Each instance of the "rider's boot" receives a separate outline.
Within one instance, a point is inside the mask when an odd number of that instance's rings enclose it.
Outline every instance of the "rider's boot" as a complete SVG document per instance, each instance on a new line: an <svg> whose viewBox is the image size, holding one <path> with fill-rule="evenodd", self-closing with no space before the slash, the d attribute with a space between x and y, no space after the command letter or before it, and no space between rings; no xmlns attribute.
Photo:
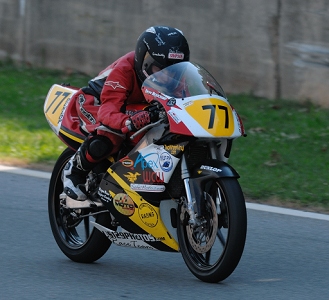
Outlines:
<svg viewBox="0 0 329 300"><path fill-rule="evenodd" d="M83 201L87 199L85 183L86 183L86 177L91 170L102 160L111 154L113 147L111 141L107 137L99 135L94 135L88 137L81 145L77 151L71 158L64 167L62 175L63 177L64 193L71 198L76 200Z"/></svg>

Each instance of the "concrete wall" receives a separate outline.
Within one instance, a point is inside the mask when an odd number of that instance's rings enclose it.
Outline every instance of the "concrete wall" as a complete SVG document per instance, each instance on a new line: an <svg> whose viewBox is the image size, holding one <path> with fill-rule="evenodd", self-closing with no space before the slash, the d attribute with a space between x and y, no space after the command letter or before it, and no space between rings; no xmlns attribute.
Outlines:
<svg viewBox="0 0 329 300"><path fill-rule="evenodd" d="M37 66L61 69L72 69L87 73L93 76L115 59L127 52L134 49L136 40L140 33L150 26L159 24L173 26L181 29L189 41L191 50L191 59L206 67L217 79L228 93L248 93L267 98L285 98L299 101L310 100L319 105L329 108L329 0L191 0L99 0L95 1L77 0L0 0L0 60L8 57Z"/></svg>

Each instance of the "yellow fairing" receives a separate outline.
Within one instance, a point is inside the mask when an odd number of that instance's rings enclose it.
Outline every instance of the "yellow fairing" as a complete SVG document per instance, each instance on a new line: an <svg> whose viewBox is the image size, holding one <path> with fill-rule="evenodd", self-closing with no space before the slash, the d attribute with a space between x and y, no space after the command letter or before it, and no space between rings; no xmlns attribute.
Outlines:
<svg viewBox="0 0 329 300"><path fill-rule="evenodd" d="M47 119L50 124L51 124L52 128L57 129L57 134L62 120L64 106L76 91L72 89L59 85L54 84L49 91L44 105L44 112Z"/></svg>
<svg viewBox="0 0 329 300"><path fill-rule="evenodd" d="M218 97L209 97L207 98L202 98L194 100L193 103L185 108L188 113L192 116L194 120L198 122L200 126L204 129L211 135L215 137L230 137L234 132L235 127L233 114L230 106L227 102L223 100Z"/></svg>
<svg viewBox="0 0 329 300"><path fill-rule="evenodd" d="M112 177L125 191L138 207L136 210L129 218L136 224L146 232L147 232L157 239L171 248L177 251L179 250L178 242L172 237L168 235L168 231L161 219L160 215L160 211L159 207L154 206L149 203L142 198L137 192L131 190L129 185L125 181L121 179L119 175L114 172L113 170L109 169L108 172ZM153 219L152 224L147 225L142 221L141 216L141 210L144 210L146 206L149 211L153 211L157 219ZM110 192L112 197L116 195Z"/></svg>

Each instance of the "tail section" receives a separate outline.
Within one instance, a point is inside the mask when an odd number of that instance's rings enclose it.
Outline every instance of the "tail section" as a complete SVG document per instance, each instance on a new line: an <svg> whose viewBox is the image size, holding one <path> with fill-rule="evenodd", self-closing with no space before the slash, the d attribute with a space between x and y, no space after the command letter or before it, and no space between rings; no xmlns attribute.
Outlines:
<svg viewBox="0 0 329 300"><path fill-rule="evenodd" d="M75 108L75 103L70 100L79 89L68 86L65 86L54 84L50 89L46 98L44 106L44 113L47 120L51 128L58 137L68 146L74 149L78 149L80 145L83 141L85 137L80 130L80 123L78 115ZM68 111L70 113L65 113Z"/></svg>

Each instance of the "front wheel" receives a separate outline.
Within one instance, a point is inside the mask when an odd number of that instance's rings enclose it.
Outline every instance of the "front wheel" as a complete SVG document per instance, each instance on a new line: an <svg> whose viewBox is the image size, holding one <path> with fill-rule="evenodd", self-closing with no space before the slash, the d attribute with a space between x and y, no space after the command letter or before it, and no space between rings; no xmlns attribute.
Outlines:
<svg viewBox="0 0 329 300"><path fill-rule="evenodd" d="M48 197L48 207L49 219L53 235L58 246L67 257L76 262L90 263L97 260L103 256L111 245L110 240L102 233L91 225L89 221L93 221L106 227L115 230L111 225L111 218L109 213L105 211L95 214L94 210L89 208L77 209L70 209L66 208L60 196L63 192L63 185L61 175L63 169L67 162L74 153L71 149L66 149L57 160L52 173L50 181Z"/></svg>
<svg viewBox="0 0 329 300"><path fill-rule="evenodd" d="M204 188L205 206L205 215L200 218L199 226L193 226L188 221L189 219L185 203L179 205L178 212L179 219L177 231L180 248L184 261L191 272L198 278L203 281L213 283L221 281L227 278L235 269L239 262L242 255L245 243L247 227L247 220L245 202L241 188L236 178L222 178L206 183Z"/></svg>

